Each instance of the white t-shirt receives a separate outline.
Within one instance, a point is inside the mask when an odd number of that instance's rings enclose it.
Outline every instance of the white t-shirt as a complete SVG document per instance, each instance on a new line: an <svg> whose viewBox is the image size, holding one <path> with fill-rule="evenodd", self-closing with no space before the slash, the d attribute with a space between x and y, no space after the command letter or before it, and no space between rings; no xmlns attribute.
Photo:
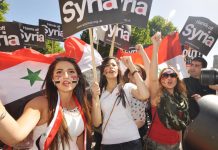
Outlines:
<svg viewBox="0 0 218 150"><path fill-rule="evenodd" d="M138 128L133 120L131 113L131 110L129 104L129 99L130 101L132 97L131 90L137 85L135 85L131 83L126 83L123 88L125 92L127 98L126 101L126 108L122 106L122 101L117 105L118 101L116 104L110 118L106 127L104 131L102 140L102 144L115 144L127 142L141 138L140 137L138 132ZM118 95L119 95L119 92L118 85L111 93L105 90L104 89L100 98L102 113L103 111L103 124L102 129L104 129L106 122L108 119L112 110L114 103L115 102Z"/></svg>

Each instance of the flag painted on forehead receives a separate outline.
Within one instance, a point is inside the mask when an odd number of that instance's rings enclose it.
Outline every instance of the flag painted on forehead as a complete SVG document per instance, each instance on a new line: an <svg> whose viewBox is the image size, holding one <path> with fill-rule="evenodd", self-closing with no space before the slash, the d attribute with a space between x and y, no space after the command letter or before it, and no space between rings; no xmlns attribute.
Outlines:
<svg viewBox="0 0 218 150"><path fill-rule="evenodd" d="M171 66L175 68L179 71L181 77L185 77L188 75L185 64L184 59L182 53L181 45L179 39L179 34L176 32L175 34L169 35L167 36L163 39L159 48L158 62L159 66L158 65L159 69L160 70L166 67ZM133 50L130 54L128 51L124 51L119 49L117 53L117 57L119 58L123 56L131 56L134 63L143 64L143 62L142 58L139 53ZM151 59L153 46L152 45L144 49L145 51L150 59Z"/></svg>

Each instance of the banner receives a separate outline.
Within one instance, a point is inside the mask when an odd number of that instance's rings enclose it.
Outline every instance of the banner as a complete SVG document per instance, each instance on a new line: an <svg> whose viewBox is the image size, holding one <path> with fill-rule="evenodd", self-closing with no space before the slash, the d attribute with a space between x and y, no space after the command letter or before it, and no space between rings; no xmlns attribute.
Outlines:
<svg viewBox="0 0 218 150"><path fill-rule="evenodd" d="M91 27L99 26L108 24L112 24L116 23L121 22L120 17L121 19L121 1L119 0L95 0L97 1L91 0L59 0L59 2L61 17L63 28L63 35L65 38L78 32Z"/></svg>
<svg viewBox="0 0 218 150"><path fill-rule="evenodd" d="M112 24L126 24L133 25L141 27L146 27L150 12L152 0L59 0L60 11L63 28L63 37L67 37L74 34L79 31L92 27L105 25Z"/></svg>
<svg viewBox="0 0 218 150"><path fill-rule="evenodd" d="M63 41L63 37L62 24L49 21L45 20L39 19L39 27L42 27L45 29L43 30L45 33L45 37L51 40L60 41L64 42ZM39 28L41 29L43 28Z"/></svg>
<svg viewBox="0 0 218 150"><path fill-rule="evenodd" d="M217 39L218 35L218 26L214 23L208 19L203 17L194 17L190 16L186 22L181 32L180 31L180 36L181 44L184 45L188 45L194 49L198 51L207 56L210 51L214 45Z"/></svg>
<svg viewBox="0 0 218 150"><path fill-rule="evenodd" d="M115 47L121 48L124 49L129 49L131 42L130 44L131 32L131 27L130 25L118 24L118 28L116 29L116 26L117 25L106 25L93 28L93 29L95 33L93 35L95 40L100 40L106 43L111 45L112 41L113 35L115 31L116 30L115 36Z"/></svg>
<svg viewBox="0 0 218 150"><path fill-rule="evenodd" d="M121 0L122 2L122 18L121 22L123 22L123 24L127 24L137 26L142 28L146 28L150 13L152 2L152 0Z"/></svg>
<svg viewBox="0 0 218 150"><path fill-rule="evenodd" d="M21 35L19 29L19 25L17 23L11 22L0 22L0 51L15 51L13 50L19 49L23 47L23 43L21 37Z"/></svg>
<svg viewBox="0 0 218 150"><path fill-rule="evenodd" d="M39 26L32 25L21 23L19 23L19 25L20 31L24 46L34 48L44 48L45 46L45 37L44 32L39 32Z"/></svg>
<svg viewBox="0 0 218 150"><path fill-rule="evenodd" d="M166 67L171 66L177 69L180 74L180 77L187 77L188 75L186 68L186 67L182 53L181 45L179 39L179 35L180 34L176 33L173 35L169 35L164 38L161 43L159 50L158 60L159 66L158 66L160 71L161 70ZM137 64L143 64L143 62L142 58L138 52L137 54L137 51L133 49L130 51L123 51L119 49L117 53L117 57L119 58L123 56L131 56L134 63ZM146 48L144 48L144 49L150 59L151 59L153 46L152 45Z"/></svg>

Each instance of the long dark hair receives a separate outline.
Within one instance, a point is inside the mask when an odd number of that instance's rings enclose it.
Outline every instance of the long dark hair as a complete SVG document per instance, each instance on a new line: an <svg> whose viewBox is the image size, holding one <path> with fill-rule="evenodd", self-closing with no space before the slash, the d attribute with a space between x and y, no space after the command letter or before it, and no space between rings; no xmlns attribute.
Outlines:
<svg viewBox="0 0 218 150"><path fill-rule="evenodd" d="M146 72L143 66L144 65L138 64L134 64L139 68L141 69L138 71L141 71L141 75L143 76L141 76L143 80L146 80ZM124 83L129 83L130 82L128 76L130 72L130 70L131 69L127 68L124 73L123 78Z"/></svg>
<svg viewBox="0 0 218 150"><path fill-rule="evenodd" d="M49 110L51 113L49 120L49 124L53 118L55 112L55 108L57 103L58 97L58 92L57 94L58 89L57 88L54 84L52 80L53 75L55 67L56 67L57 63L62 62L64 61L69 62L74 66L76 71L78 75L79 80L76 86L73 91L73 96L74 94L77 98L81 106L84 113L87 124L87 127L88 131L91 131L91 126L90 128L91 122L91 120L89 108L90 106L87 99L86 94L86 89L85 91L86 86L86 82L81 71L81 70L73 58L65 57L58 57L51 63L48 69L48 71L42 86L42 88L45 88L45 92L46 98L47 96ZM55 137L50 146L50 149L58 149L58 143L59 145L58 138L59 136L61 140L61 143L65 143L64 142L69 144L69 135L68 130L65 119L63 117L61 125ZM63 148L64 150L64 144L62 144Z"/></svg>
<svg viewBox="0 0 218 150"><path fill-rule="evenodd" d="M115 60L117 65L118 65L118 71L117 80L117 84L120 84L122 81L122 74L120 68L118 59L115 57L109 56L111 57L107 57L104 59L100 68L100 81L99 85L101 93L102 93L103 89L107 87L108 83L105 75L104 74L104 70L107 65L107 64L111 59ZM122 105L125 107L126 107L125 94L124 90L123 90L122 86L119 86L119 94L117 98L118 99L118 103L119 105L120 101L122 101Z"/></svg>

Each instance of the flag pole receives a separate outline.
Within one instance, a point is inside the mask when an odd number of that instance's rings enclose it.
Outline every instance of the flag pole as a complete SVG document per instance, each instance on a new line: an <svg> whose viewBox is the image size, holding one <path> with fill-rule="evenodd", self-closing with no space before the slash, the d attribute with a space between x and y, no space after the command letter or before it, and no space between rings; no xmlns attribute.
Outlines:
<svg viewBox="0 0 218 150"><path fill-rule="evenodd" d="M89 28L89 34L90 40L91 52L92 60L93 72L94 82L97 82L97 75L96 66L94 53L93 40L92 30L93 29Z"/></svg>
<svg viewBox="0 0 218 150"><path fill-rule="evenodd" d="M113 34L111 46L109 54L109 56L113 56L114 48L115 36L117 32L118 26L118 24L115 25L115 30Z"/></svg>

